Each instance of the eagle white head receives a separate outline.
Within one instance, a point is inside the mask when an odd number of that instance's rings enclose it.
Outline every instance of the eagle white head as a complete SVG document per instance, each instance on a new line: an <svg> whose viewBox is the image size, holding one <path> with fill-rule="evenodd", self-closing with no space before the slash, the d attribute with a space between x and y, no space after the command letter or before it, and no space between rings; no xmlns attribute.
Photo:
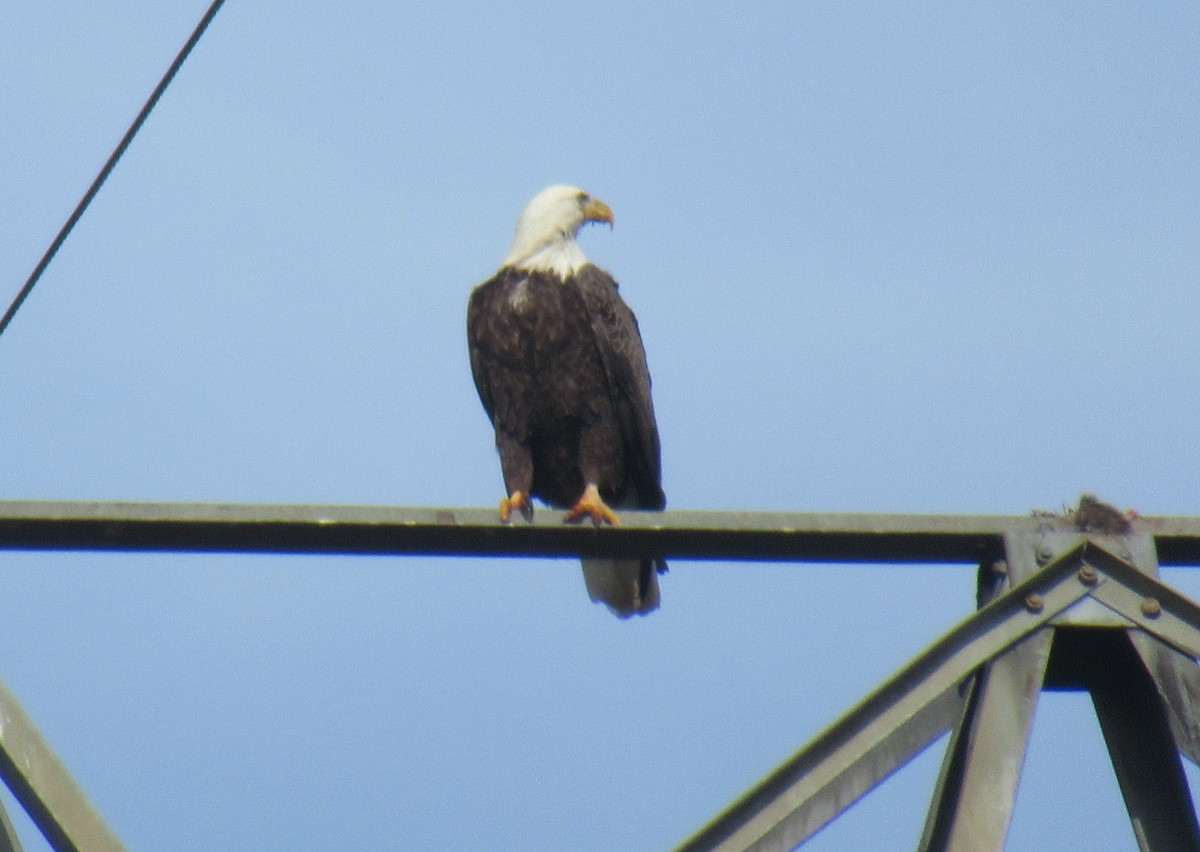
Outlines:
<svg viewBox="0 0 1200 852"><path fill-rule="evenodd" d="M605 222L613 226L613 213L606 204L578 188L564 185L553 185L543 190L535 196L522 213L518 221L514 241L502 265L526 271L556 272L564 280L589 262L574 239L585 222Z"/></svg>

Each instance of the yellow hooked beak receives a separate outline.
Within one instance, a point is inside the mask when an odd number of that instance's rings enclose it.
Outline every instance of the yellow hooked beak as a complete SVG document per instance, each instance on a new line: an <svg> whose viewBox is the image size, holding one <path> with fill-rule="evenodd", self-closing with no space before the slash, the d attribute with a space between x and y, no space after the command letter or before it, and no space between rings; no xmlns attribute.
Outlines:
<svg viewBox="0 0 1200 852"><path fill-rule="evenodd" d="M582 208L585 222L603 222L609 224L611 228L614 223L614 219L611 209L603 202L594 198L589 198L584 204Z"/></svg>

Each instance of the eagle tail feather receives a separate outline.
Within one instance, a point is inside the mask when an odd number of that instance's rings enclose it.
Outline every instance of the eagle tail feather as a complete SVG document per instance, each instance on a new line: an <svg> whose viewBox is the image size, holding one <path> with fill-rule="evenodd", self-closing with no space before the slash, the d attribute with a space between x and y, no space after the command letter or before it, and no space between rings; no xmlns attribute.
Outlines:
<svg viewBox="0 0 1200 852"><path fill-rule="evenodd" d="M665 569L665 565L655 560L582 559L582 566L587 591L592 601L606 604L615 616L623 619L635 615L646 615L659 607L660 593L657 574Z"/></svg>

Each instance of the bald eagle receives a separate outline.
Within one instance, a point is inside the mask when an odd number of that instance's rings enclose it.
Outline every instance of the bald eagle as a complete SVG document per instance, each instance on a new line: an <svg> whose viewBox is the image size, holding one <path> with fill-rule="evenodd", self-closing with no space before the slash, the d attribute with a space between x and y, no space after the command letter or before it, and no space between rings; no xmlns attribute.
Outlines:
<svg viewBox="0 0 1200 852"><path fill-rule="evenodd" d="M636 317L619 295L617 281L587 260L575 239L584 222L614 223L610 207L577 188L555 184L536 195L519 217L513 244L497 274L473 290L468 305L467 329L471 368L477 391L494 428L507 496L500 502L500 518L508 523L514 511L532 518L532 496L567 512L564 521L591 520L594 524L620 524L614 508L661 510L666 505L661 483L660 442L651 399L651 382ZM583 572L589 596L623 618L653 611L660 604L657 574L667 569L664 560L583 559Z"/></svg>

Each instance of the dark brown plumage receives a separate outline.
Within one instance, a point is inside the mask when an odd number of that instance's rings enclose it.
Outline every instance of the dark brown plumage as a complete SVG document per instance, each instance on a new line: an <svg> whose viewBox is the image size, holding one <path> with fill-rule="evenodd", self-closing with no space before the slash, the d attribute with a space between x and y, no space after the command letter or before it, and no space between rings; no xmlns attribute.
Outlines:
<svg viewBox="0 0 1200 852"><path fill-rule="evenodd" d="M1084 493L1081 497L1077 508L1068 511L1068 515L1081 532L1094 532L1115 535L1127 535L1132 529L1132 522L1140 516L1135 510L1122 511L1113 505L1103 502L1092 493Z"/></svg>
<svg viewBox="0 0 1200 852"><path fill-rule="evenodd" d="M468 308L467 329L472 373L484 408L493 423L507 495L500 511L531 511L527 498L536 497L556 508L571 509L571 519L589 516L595 521L617 522L611 508L661 509L666 505L661 483L660 445L651 396L651 382L637 322L609 274L586 261L574 243L575 232L584 221L612 221L608 208L572 187L552 187L537 198L523 217L514 248L529 242L540 262L510 262L472 293ZM588 560L583 561L589 593L622 616L651 611L659 602L656 571L666 570L662 560ZM552 238L531 241L522 228L548 192L562 209L541 219L561 223L548 228ZM589 500L589 485L603 503ZM564 257L574 262L563 275Z"/></svg>

